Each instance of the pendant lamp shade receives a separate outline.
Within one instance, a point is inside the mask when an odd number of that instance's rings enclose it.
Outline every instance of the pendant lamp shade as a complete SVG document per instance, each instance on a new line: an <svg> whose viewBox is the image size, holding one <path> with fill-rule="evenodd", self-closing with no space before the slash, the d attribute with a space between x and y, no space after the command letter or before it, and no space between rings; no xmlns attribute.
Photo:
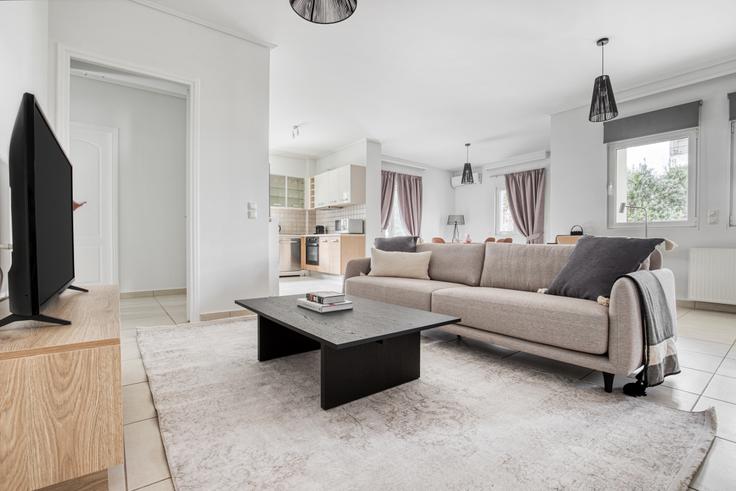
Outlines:
<svg viewBox="0 0 736 491"><path fill-rule="evenodd" d="M609 76L605 74L604 65L604 46L609 42L608 38L601 38L596 42L597 46L601 47L601 75L595 79L589 117L589 122L603 122L613 119L618 116L618 111L611 83Z"/></svg>
<svg viewBox="0 0 736 491"><path fill-rule="evenodd" d="M332 24L340 22L350 17L355 11L357 7L357 0L290 0L291 7L302 18L310 22L318 24Z"/></svg>
<svg viewBox="0 0 736 491"><path fill-rule="evenodd" d="M603 122L613 119L618 116L618 111L610 79L608 75L602 75L595 78L589 118L590 122Z"/></svg>
<svg viewBox="0 0 736 491"><path fill-rule="evenodd" d="M474 181L472 167L469 161L469 151L470 143L466 143L466 162L464 165L461 180L461 184L474 184Z"/></svg>

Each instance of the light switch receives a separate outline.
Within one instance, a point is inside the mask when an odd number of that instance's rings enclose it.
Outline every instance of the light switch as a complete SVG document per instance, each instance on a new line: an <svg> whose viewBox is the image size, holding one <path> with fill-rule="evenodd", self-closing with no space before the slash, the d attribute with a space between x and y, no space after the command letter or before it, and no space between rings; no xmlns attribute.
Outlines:
<svg viewBox="0 0 736 491"><path fill-rule="evenodd" d="M708 224L717 224L719 220L719 210L717 209L711 209L713 210L708 210L707 216Z"/></svg>
<svg viewBox="0 0 736 491"><path fill-rule="evenodd" d="M256 202L247 202L247 213L248 219L256 219L257 217L257 206Z"/></svg>

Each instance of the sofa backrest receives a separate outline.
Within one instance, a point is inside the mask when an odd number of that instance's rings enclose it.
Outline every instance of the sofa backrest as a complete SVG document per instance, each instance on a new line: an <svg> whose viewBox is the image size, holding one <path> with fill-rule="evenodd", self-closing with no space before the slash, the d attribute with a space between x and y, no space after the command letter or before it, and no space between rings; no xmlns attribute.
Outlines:
<svg viewBox="0 0 736 491"><path fill-rule="evenodd" d="M485 245L485 258L480 282L480 286L529 291L536 291L541 288L547 288L558 273L566 264L570 255L574 249L574 245L540 245L489 243Z"/></svg>
<svg viewBox="0 0 736 491"><path fill-rule="evenodd" d="M485 254L485 244L461 244L457 243L449 244L426 243L417 245L417 252L432 251L429 266L429 275L432 280L464 284L470 286L479 286Z"/></svg>

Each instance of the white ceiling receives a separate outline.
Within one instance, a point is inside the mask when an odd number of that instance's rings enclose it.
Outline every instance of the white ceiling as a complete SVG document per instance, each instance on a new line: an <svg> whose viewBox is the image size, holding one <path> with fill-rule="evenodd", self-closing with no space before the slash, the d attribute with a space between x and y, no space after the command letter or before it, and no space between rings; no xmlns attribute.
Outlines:
<svg viewBox="0 0 736 491"><path fill-rule="evenodd" d="M736 54L736 0L557 0L359 0L357 12L347 21L329 26L312 25L296 16L287 0L155 0L160 4L277 44L271 59L271 150L309 155L321 155L366 136L382 141L384 154L449 169L459 168L465 160L465 141L473 142L470 161L481 164L549 147L549 114L589 103L593 80L600 70L600 53L593 43L601 35L612 38L606 53L606 70L611 76L616 92L733 58ZM291 125L303 124L300 138L291 139Z"/></svg>

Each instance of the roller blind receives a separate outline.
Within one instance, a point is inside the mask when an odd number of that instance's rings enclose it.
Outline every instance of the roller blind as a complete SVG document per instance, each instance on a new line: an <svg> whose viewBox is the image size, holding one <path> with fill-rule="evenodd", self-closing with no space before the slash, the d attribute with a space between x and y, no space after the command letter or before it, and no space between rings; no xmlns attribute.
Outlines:
<svg viewBox="0 0 736 491"><path fill-rule="evenodd" d="M613 142L695 127L699 127L700 108L702 101L693 102L623 118L604 123L604 143Z"/></svg>
<svg viewBox="0 0 736 491"><path fill-rule="evenodd" d="M732 93L728 93L729 105L729 120L732 121L736 120L736 92Z"/></svg>

